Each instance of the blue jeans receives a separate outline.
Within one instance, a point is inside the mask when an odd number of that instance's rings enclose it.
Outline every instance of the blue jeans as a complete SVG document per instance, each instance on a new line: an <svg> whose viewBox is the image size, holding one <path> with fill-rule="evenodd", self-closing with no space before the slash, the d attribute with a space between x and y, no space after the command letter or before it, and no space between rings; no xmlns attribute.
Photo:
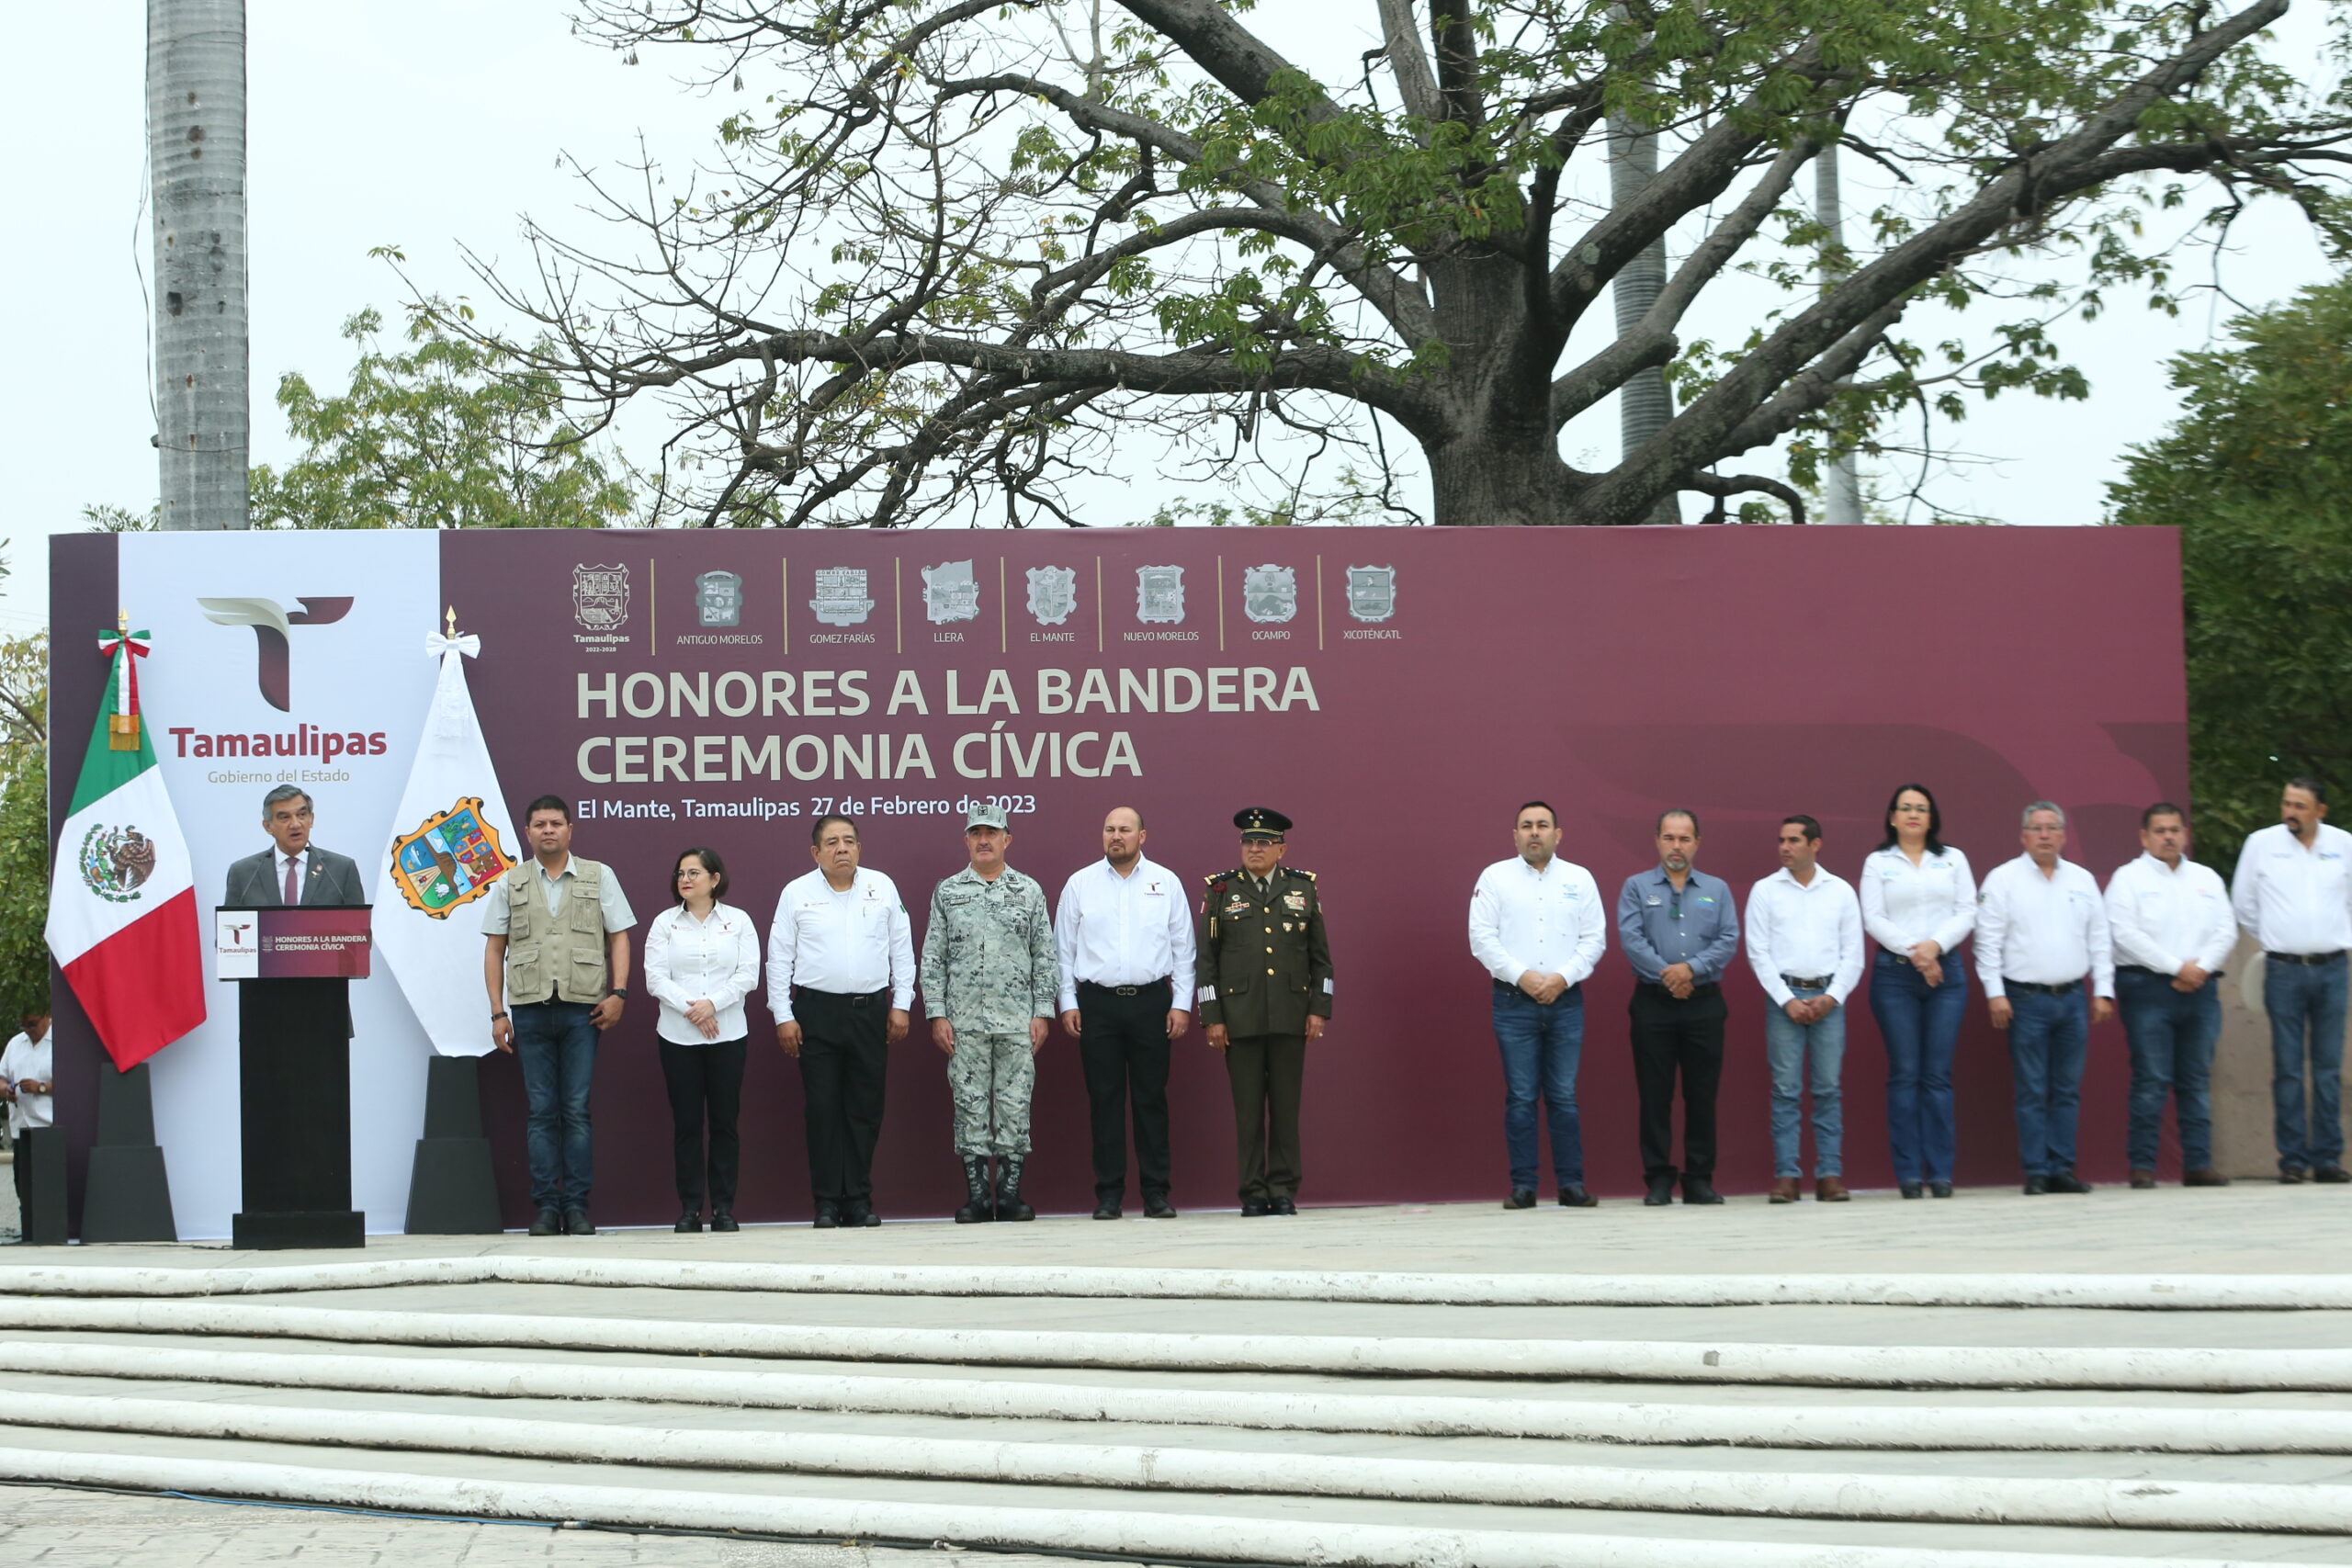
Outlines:
<svg viewBox="0 0 2352 1568"><path fill-rule="evenodd" d="M1537 1183L1539 1097L1547 1107L1555 1179L1561 1190L1582 1185L1584 1176L1576 1086L1584 1029L1584 1004L1580 987L1572 987L1549 1005L1540 1005L1518 988L1495 987L1491 1021L1501 1056L1506 1089L1506 1139L1512 1190L1533 1190Z"/></svg>
<svg viewBox="0 0 2352 1568"><path fill-rule="evenodd" d="M1873 961L1870 1002L1888 1058L1886 1098L1891 1156L1898 1182L1952 1179L1956 1144L1951 1069L1967 994L1966 969L1955 953L1942 955L1942 985L1929 988L1916 968L1882 950Z"/></svg>
<svg viewBox="0 0 2352 1568"><path fill-rule="evenodd" d="M592 1142L590 1090L598 1032L590 1021L591 1006L557 1000L513 1007L514 1043L528 1100L527 1150L534 1208L564 1211L585 1208L592 1185Z"/></svg>
<svg viewBox="0 0 2352 1568"><path fill-rule="evenodd" d="M2346 1012L2346 964L2340 953L2326 964L2308 965L2266 961L2265 1004L2272 1032L2275 1139L2281 1169L2342 1165L2344 1152L2340 1103ZM2307 1054L2312 1085L2310 1112L2307 1122L2303 1083Z"/></svg>
<svg viewBox="0 0 2352 1568"><path fill-rule="evenodd" d="M2008 994L2013 1014L2007 1032L2013 1068L2014 1108L2022 1167L2028 1177L2071 1173L2075 1162L2080 1085L2086 1056L2089 1004L2086 993L2079 987L2064 994L2017 990Z"/></svg>
<svg viewBox="0 0 2352 1568"><path fill-rule="evenodd" d="M1770 1006L1766 1017L1767 1053L1771 1079L1771 1124L1775 1178L1801 1177L1802 1096L1809 1076L1812 1095L1816 1178L1842 1175L1842 1125L1841 1078L1846 1031L1846 1009L1841 1005L1813 1024L1797 1024L1780 1006ZM1822 987L1793 988L1796 998L1808 999L1824 994Z"/></svg>
<svg viewBox="0 0 2352 1568"><path fill-rule="evenodd" d="M2132 1069L2127 1147L2129 1166L2135 1170L2154 1170L2167 1092L2172 1095L2186 1169L2194 1170L2212 1167L2210 1073L2222 1015L2218 982L2211 980L2192 993L2174 990L2171 977L2136 967L2118 967L2118 1006L2129 1044Z"/></svg>

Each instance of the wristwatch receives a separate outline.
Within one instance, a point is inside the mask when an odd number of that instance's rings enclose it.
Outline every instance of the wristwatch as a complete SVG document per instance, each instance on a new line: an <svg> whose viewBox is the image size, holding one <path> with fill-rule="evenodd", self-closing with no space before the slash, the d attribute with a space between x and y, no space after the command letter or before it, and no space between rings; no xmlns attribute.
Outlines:
<svg viewBox="0 0 2352 1568"><path fill-rule="evenodd" d="M491 1021L494 1022L508 1018L510 1013L504 1010L500 1010L491 1014Z"/></svg>
<svg viewBox="0 0 2352 1568"><path fill-rule="evenodd" d="M608 987L607 996L626 1000L629 994L628 987Z"/></svg>

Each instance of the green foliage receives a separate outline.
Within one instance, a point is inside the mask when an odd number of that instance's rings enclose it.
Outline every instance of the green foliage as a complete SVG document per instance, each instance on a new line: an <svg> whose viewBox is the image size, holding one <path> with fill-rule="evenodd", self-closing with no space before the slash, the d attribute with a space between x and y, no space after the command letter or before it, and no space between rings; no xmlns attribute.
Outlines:
<svg viewBox="0 0 2352 1568"><path fill-rule="evenodd" d="M345 392L323 394L298 371L282 376L276 399L305 452L281 473L264 464L252 471L252 523L255 528L365 528L597 527L621 523L632 512L632 493L622 471L564 419L560 388L550 377L520 369L498 352L446 331L439 319L469 312L442 301L429 301L410 314L404 350L381 344L382 317L371 309L350 317L341 333L359 351Z"/></svg>
<svg viewBox="0 0 2352 1568"><path fill-rule="evenodd" d="M48 997L49 960L43 931L49 883L47 791L47 633L0 641L0 1005L11 1033L17 1010Z"/></svg>
<svg viewBox="0 0 2352 1568"><path fill-rule="evenodd" d="M2198 855L2226 869L2245 832L2276 821L2279 786L2288 776L2310 773L2339 789L2352 785L2352 277L2341 277L2229 324L2233 345L2176 358L2171 381L2184 392L2185 411L2168 435L2134 450L2122 480L2110 487L2114 522L2180 528Z"/></svg>

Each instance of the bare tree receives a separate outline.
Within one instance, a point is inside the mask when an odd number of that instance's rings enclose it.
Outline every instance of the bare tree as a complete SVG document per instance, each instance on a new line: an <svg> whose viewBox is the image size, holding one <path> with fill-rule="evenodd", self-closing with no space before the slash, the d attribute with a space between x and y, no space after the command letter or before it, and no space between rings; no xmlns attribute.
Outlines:
<svg viewBox="0 0 2352 1568"><path fill-rule="evenodd" d="M2238 9L2117 0L1368 0L1362 80L1318 80L1218 0L587 0L587 28L616 48L697 51L711 83L766 90L722 125L720 161L695 178L589 176L620 244L534 230L535 267L485 276L546 342L500 346L565 379L591 427L649 396L673 408L664 502L708 523L899 524L989 507L1012 523L1073 522L1080 479L1141 450L1193 481L1237 470L1278 430L1289 450L1381 488L1396 432L1419 446L1440 524L1634 524L1690 491L1726 519L1731 498L1765 495L1802 520L1799 491L1745 459L1780 444L1797 479L1894 408L1954 409L1973 390L2083 391L2048 333L2070 309L2127 282L2170 299L2171 259L2143 225L2201 175L2222 219L2256 194L2288 197L2338 237L2346 108L2261 54L2258 36L2290 0L2255 0ZM1815 275L1820 228L1795 182L1833 144L1885 182L1849 266L1825 286ZM1680 394L1612 465L1579 469L1561 456L1561 429L1580 412L1654 381ZM1737 268L1787 290L1742 342L1685 340L1693 305ZM1897 335L1906 310L1924 298L1991 308L1983 344L1947 354ZM1597 342L1570 337L1644 255L1660 259L1655 291ZM1612 203L1600 170L1612 135L1649 140L1658 168Z"/></svg>

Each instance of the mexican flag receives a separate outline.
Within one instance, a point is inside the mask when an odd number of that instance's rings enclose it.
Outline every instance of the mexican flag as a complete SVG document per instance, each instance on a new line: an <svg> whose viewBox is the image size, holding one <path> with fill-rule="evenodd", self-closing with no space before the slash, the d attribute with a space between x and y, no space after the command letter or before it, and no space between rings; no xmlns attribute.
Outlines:
<svg viewBox="0 0 2352 1568"><path fill-rule="evenodd" d="M113 669L58 844L46 931L48 944L118 1068L126 1071L204 1021L203 953L189 854L171 806L140 706L134 661L150 651L147 632L102 633L99 650L112 656Z"/></svg>

